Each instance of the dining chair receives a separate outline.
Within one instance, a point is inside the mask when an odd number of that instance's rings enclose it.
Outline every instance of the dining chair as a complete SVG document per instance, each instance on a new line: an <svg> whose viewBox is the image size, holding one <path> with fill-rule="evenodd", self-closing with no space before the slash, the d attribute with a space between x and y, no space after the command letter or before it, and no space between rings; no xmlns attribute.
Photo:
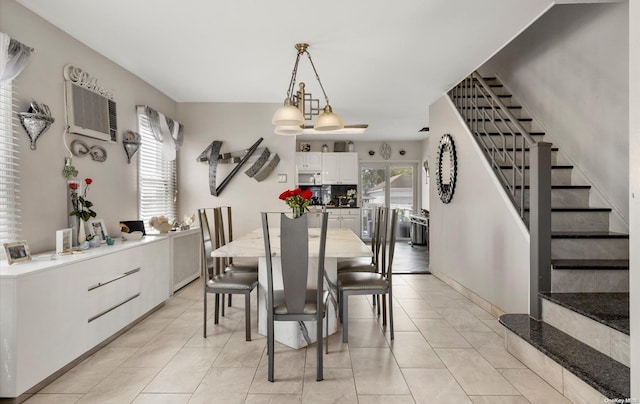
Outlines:
<svg viewBox="0 0 640 404"><path fill-rule="evenodd" d="M200 223L200 227L202 243L202 270L204 277L204 328L203 335L205 339L207 335L207 297L208 293L215 293L214 323L219 324L219 306L221 294L244 294L245 298L245 334L247 342L251 340L250 294L255 289L258 284L258 273L225 272L221 259L212 259L211 252L215 249L221 247L215 244L215 237L211 238L211 230L208 216L215 215L213 209L198 209L198 215Z"/></svg>
<svg viewBox="0 0 640 404"><path fill-rule="evenodd" d="M232 210L231 206L222 206L214 208L214 233L215 244L219 247L223 246L233 241L233 231ZM258 260L245 260L241 262L235 261L231 256L226 258L221 258L221 265L225 272L258 273ZM232 294L228 294L228 307L232 306ZM222 297L221 313L224 317L224 294Z"/></svg>
<svg viewBox="0 0 640 404"><path fill-rule="evenodd" d="M274 289L274 284L280 284L279 279L274 279L274 254L272 249L268 213L263 211L262 218L267 274L267 289L266 293L267 323L268 380L274 382L274 335L275 321L312 321L316 323L317 381L323 380L323 324L322 320L326 313L326 295L323 284L325 268L324 269L328 214L321 213L321 224L319 234L313 233L310 237L318 237L319 246L316 285L315 289L306 287L309 276L309 230L307 213L295 219L289 217L284 213L279 213L280 223L280 253L282 285L282 289Z"/></svg>
<svg viewBox="0 0 640 404"><path fill-rule="evenodd" d="M380 247L380 220L381 216L385 210L381 205L374 210L374 228L371 237L371 241L372 257L370 262L363 261L363 258L346 258L338 260L338 273L345 272L378 272L378 265L377 260Z"/></svg>
<svg viewBox="0 0 640 404"><path fill-rule="evenodd" d="M388 214L384 213L380 219L381 241L379 264L380 272L347 272L338 274L337 281L339 309L342 322L342 338L344 343L348 343L348 298L352 295L382 295L382 304L383 326L386 326L387 317L386 304L386 296L389 296L389 314L390 338L394 340L392 285L392 266L394 255L398 209L392 209L390 220Z"/></svg>

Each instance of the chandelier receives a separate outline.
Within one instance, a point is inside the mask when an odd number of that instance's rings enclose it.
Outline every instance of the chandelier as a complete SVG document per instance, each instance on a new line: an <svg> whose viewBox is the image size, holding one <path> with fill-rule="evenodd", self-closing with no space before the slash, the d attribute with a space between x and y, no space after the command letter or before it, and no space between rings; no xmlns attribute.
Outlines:
<svg viewBox="0 0 640 404"><path fill-rule="evenodd" d="M303 129L310 129L310 126L305 126L305 121L313 119L313 116L319 115L312 128L315 131L323 132L343 130L345 126L339 116L333 112L329 100L313 62L310 54L307 49L310 46L306 43L299 43L294 46L298 51L293 70L284 105L276 110L271 121L275 126L274 133L281 135L298 135L303 133ZM323 109L319 108L319 99L313 99L311 94L305 92L305 83L299 82L298 90L294 92L298 66L302 54L306 54L309 60L324 96L326 104Z"/></svg>

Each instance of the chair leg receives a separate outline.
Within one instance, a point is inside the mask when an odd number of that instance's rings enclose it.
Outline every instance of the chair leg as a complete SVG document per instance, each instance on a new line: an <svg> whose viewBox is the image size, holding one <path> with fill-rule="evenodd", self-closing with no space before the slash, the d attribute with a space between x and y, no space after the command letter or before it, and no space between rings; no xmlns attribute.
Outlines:
<svg viewBox="0 0 640 404"><path fill-rule="evenodd" d="M387 319L386 302L386 295L382 295L381 297L382 305L382 315L383 319L382 324L384 327L387 323Z"/></svg>
<svg viewBox="0 0 640 404"><path fill-rule="evenodd" d="M317 331L317 376L316 381L323 381L323 326L322 317L318 314L316 323ZM317 309L320 314L320 308Z"/></svg>
<svg viewBox="0 0 640 404"><path fill-rule="evenodd" d="M268 315L267 347L268 359L268 380L273 383L274 380L274 325L272 316Z"/></svg>
<svg viewBox="0 0 640 404"><path fill-rule="evenodd" d="M329 331L328 333L329 327L329 320L328 309L327 311L325 307L326 324L327 336L326 335L325 350L326 354L330 353L329 352L328 342L329 340Z"/></svg>
<svg viewBox="0 0 640 404"><path fill-rule="evenodd" d="M251 317L250 296L250 292L246 293L245 294L245 325L246 341L251 341ZM229 295L229 299L230 297L232 295Z"/></svg>
<svg viewBox="0 0 640 404"><path fill-rule="evenodd" d="M207 336L207 293L205 289L204 296L204 300L203 298L204 304L204 311L203 309L204 315L203 323L204 325L203 334L203 338L206 338Z"/></svg>
<svg viewBox="0 0 640 404"><path fill-rule="evenodd" d="M380 296L381 295L375 295L375 299L377 303L377 314L379 317L381 313Z"/></svg>
<svg viewBox="0 0 640 404"><path fill-rule="evenodd" d="M218 324L219 322L219 311L220 295L216 293L215 296L214 315L214 324Z"/></svg>
<svg viewBox="0 0 640 404"><path fill-rule="evenodd" d="M394 333L393 314L393 308L392 297L390 293L389 296L389 313L390 333L390 339L393 340L394 338Z"/></svg>
<svg viewBox="0 0 640 404"><path fill-rule="evenodd" d="M232 294L229 294L228 297L228 307L231 307L232 305Z"/></svg>
<svg viewBox="0 0 640 404"><path fill-rule="evenodd" d="M343 326L342 327L342 339L343 343L348 343L348 320L349 322L348 313L348 295L343 292L341 300L342 301L341 305L342 309L341 317Z"/></svg>
<svg viewBox="0 0 640 404"><path fill-rule="evenodd" d="M343 308L342 304L344 297L342 292L340 291L338 291L338 302L339 320L341 324L343 321Z"/></svg>
<svg viewBox="0 0 640 404"><path fill-rule="evenodd" d="M221 314L224 318L225 314L225 294L222 294L220 295L221 299L221 304L220 306L221 310Z"/></svg>

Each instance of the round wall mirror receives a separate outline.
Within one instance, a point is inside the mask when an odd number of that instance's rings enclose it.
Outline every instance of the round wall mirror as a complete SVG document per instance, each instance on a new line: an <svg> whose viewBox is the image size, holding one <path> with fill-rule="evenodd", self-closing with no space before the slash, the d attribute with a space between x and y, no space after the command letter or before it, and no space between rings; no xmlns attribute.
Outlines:
<svg viewBox="0 0 640 404"><path fill-rule="evenodd" d="M457 159L455 147L453 140L450 134L444 134L440 140L437 157L437 162L436 185L440 198L443 203L449 203L451 200L454 192L456 179L456 169Z"/></svg>

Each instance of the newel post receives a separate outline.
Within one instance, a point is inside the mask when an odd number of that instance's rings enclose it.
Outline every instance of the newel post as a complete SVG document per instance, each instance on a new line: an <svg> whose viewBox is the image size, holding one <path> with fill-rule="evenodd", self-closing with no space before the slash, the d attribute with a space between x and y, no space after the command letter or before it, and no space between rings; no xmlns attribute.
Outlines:
<svg viewBox="0 0 640 404"><path fill-rule="evenodd" d="M530 210L529 221L530 243L530 296L529 311L532 318L540 320L542 316L542 305L538 295L540 291L551 291L551 143L539 142L530 146L530 174L529 178L530 184L529 206Z"/></svg>

